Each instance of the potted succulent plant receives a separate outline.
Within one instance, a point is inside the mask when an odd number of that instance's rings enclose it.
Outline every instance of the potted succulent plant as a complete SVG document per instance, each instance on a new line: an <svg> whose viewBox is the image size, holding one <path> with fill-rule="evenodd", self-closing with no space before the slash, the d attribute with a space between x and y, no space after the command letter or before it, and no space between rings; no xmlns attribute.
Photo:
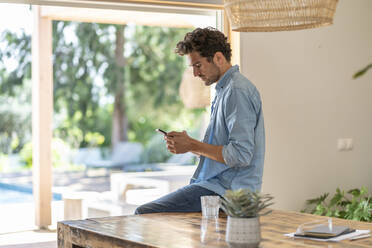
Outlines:
<svg viewBox="0 0 372 248"><path fill-rule="evenodd" d="M269 214L272 210L261 211L274 203L272 202L273 197L267 194L262 194L250 191L249 189L239 189L237 190L227 190L221 201L221 208L228 216L226 234L226 240L230 247L258 247L261 240L261 232L259 218L261 216Z"/></svg>

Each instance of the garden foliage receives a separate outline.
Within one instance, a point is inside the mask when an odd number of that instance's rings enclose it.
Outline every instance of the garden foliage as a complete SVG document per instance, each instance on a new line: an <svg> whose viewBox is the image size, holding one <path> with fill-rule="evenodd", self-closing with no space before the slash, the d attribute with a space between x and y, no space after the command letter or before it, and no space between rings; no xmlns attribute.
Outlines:
<svg viewBox="0 0 372 248"><path fill-rule="evenodd" d="M346 192L337 188L335 194L329 199L329 193L326 193L316 198L307 200L306 203L306 207L303 212L332 217L336 217L346 219L371 222L372 220L372 200L370 196L366 187L361 187L361 189L352 189Z"/></svg>

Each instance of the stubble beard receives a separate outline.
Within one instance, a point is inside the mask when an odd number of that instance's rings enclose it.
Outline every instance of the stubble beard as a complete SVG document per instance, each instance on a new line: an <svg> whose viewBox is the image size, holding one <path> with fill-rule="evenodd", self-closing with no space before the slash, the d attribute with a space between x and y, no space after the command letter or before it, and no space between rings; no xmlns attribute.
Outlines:
<svg viewBox="0 0 372 248"><path fill-rule="evenodd" d="M216 73L215 73L209 78L204 78L204 80L201 76L202 81L203 80L205 84L205 86L209 86L215 83L220 79L221 75L220 69L212 62L214 67L215 68L213 68Z"/></svg>

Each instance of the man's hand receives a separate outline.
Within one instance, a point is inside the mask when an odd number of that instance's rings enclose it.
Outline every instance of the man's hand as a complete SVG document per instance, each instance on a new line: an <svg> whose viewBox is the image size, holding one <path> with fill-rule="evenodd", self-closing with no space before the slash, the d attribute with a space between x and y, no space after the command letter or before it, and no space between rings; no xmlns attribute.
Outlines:
<svg viewBox="0 0 372 248"><path fill-rule="evenodd" d="M176 132L172 131L167 134L164 138L165 138L167 144L167 148L171 153L178 154L182 153L191 152L197 155L201 155L222 163L225 163L222 153L223 146L219 146L203 143L188 136L186 131L180 132Z"/></svg>
<svg viewBox="0 0 372 248"><path fill-rule="evenodd" d="M168 133L165 137L165 138L167 145L167 149L172 153L176 154L185 153L191 151L192 143L193 139L189 137L186 131L181 132L177 132L173 131L172 132L168 132Z"/></svg>

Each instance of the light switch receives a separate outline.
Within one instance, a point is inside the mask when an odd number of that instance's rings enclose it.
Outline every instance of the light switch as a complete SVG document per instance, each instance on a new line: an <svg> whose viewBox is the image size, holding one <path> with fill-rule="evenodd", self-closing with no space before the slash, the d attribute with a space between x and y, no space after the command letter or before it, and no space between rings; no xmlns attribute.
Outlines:
<svg viewBox="0 0 372 248"><path fill-rule="evenodd" d="M344 151L346 148L346 144L345 139L338 139L337 142L337 147L338 151Z"/></svg>
<svg viewBox="0 0 372 248"><path fill-rule="evenodd" d="M349 151L353 149L353 140L351 138L347 138L349 139L346 139L346 150Z"/></svg>
<svg viewBox="0 0 372 248"><path fill-rule="evenodd" d="M349 151L353 149L353 139L351 138L339 138L337 141L337 147L338 151Z"/></svg>

